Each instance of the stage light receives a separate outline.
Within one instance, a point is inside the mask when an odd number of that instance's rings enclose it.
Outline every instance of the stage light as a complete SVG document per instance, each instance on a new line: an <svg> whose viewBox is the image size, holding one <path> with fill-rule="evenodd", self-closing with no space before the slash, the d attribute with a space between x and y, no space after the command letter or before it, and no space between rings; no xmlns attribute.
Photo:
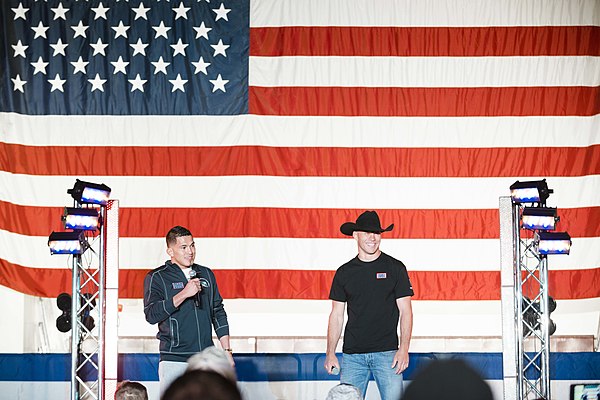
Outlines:
<svg viewBox="0 0 600 400"><path fill-rule="evenodd" d="M522 182L516 181L514 184L510 186L511 193L511 197L514 203L535 203L533 202L545 203L546 200L553 191L551 188L549 190L545 179L538 181L532 181Z"/></svg>
<svg viewBox="0 0 600 400"><path fill-rule="evenodd" d="M554 254L570 254L571 243L572 244L570 235L566 232L551 232L541 231L537 233L538 250L539 254L543 255Z"/></svg>
<svg viewBox="0 0 600 400"><path fill-rule="evenodd" d="M525 337L530 335L535 331L539 331L541 328L541 324L540 320L541 316L540 302L534 302L530 299L526 297L523 297L522 307L523 313L523 334ZM548 331L549 335L553 335L556 331L557 326L554 321L550 318L550 314L556 310L557 304L554 298L550 297L548 299Z"/></svg>
<svg viewBox="0 0 600 400"><path fill-rule="evenodd" d="M97 184L86 182L76 179L76 183L72 189L67 190L67 193L71 195L74 199L80 203L95 204L106 205L110 195L111 189L107 186L103 184Z"/></svg>
<svg viewBox="0 0 600 400"><path fill-rule="evenodd" d="M81 230L97 230L100 224L99 221L100 219L98 210L91 208L75 208L65 207L63 217L64 225L66 229Z"/></svg>
<svg viewBox="0 0 600 400"><path fill-rule="evenodd" d="M524 207L521 218L522 226L524 228L532 230L551 230L555 229L556 223L559 219L556 208L536 207Z"/></svg>
<svg viewBox="0 0 600 400"><path fill-rule="evenodd" d="M83 232L79 231L75 231L73 232L52 232L49 237L48 245L52 254L82 254L86 248L85 244L86 244Z"/></svg>
<svg viewBox="0 0 600 400"><path fill-rule="evenodd" d="M62 315L59 316L56 321L56 325L57 329L61 332L67 332L71 329L72 325L71 320L71 314L72 300L70 295L66 293L61 293L57 298L57 304L58 308L62 311Z"/></svg>

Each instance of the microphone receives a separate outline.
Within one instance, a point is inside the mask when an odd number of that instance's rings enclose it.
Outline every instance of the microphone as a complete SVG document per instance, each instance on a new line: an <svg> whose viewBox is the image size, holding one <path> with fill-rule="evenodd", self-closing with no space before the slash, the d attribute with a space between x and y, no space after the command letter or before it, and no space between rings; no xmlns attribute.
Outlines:
<svg viewBox="0 0 600 400"><path fill-rule="evenodd" d="M196 307L200 308L202 307L201 298L201 292L197 292L194 296L194 303ZM197 271L193 269L190 272L190 280L196 278L198 275Z"/></svg>

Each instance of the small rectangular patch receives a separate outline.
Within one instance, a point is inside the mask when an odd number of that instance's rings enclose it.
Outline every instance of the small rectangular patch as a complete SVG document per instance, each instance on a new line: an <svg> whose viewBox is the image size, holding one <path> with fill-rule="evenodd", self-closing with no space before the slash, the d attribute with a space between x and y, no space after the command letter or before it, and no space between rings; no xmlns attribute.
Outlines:
<svg viewBox="0 0 600 400"><path fill-rule="evenodd" d="M172 285L173 289L183 289L184 287L184 283L182 282L173 282Z"/></svg>
<svg viewBox="0 0 600 400"><path fill-rule="evenodd" d="M387 278L387 274L383 272L381 272L376 274L376 279L385 279Z"/></svg>

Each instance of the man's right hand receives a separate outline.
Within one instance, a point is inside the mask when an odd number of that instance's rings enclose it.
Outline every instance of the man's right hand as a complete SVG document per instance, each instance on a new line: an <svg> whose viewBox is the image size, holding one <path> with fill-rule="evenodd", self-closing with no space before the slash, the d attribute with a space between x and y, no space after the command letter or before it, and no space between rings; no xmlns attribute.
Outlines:
<svg viewBox="0 0 600 400"><path fill-rule="evenodd" d="M189 298L195 295L202 290L200 282L198 278L194 278L189 281L184 288L173 297L173 302L175 307L179 307L185 299Z"/></svg>

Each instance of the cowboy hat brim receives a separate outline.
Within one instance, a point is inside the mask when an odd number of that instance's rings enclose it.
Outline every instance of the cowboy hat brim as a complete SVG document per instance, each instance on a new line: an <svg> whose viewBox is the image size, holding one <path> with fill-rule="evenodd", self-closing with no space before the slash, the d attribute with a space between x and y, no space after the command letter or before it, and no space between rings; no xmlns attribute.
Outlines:
<svg viewBox="0 0 600 400"><path fill-rule="evenodd" d="M380 228L361 226L353 222L347 222L341 225L340 230L343 234L348 236L352 236L355 231L359 231L376 233L381 234L381 233L393 230L394 224L389 225L386 229Z"/></svg>

